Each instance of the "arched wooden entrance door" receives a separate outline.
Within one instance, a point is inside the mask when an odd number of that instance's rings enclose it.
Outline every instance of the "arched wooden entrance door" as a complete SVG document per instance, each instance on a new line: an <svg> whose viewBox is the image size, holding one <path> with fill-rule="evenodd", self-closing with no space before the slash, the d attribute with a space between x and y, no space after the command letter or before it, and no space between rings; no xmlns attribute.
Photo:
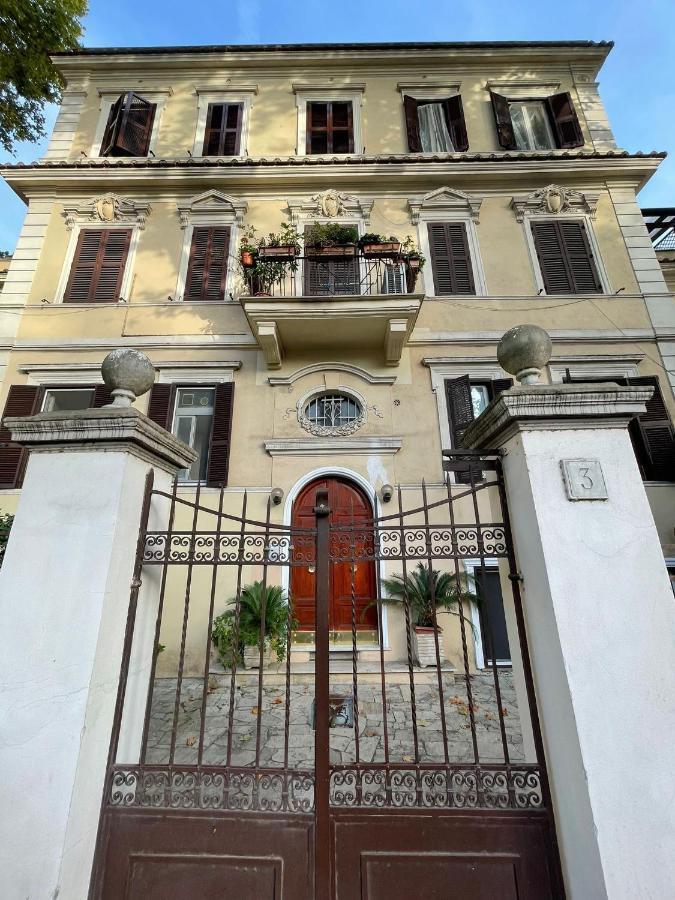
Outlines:
<svg viewBox="0 0 675 900"><path fill-rule="evenodd" d="M360 631L377 629L377 609L372 603L376 596L376 580L375 563L371 561L353 563L331 562L330 595L330 631L352 631L352 595L353 591L356 630ZM301 490L293 505L292 528L314 528L316 520L314 512L317 490L324 489L328 491L331 525L365 525L363 540L367 541L372 528L373 511L369 499L361 488L351 481L338 477L324 477L312 481ZM291 568L290 589L299 631L313 631L315 627L315 591L316 585L315 568L312 564Z"/></svg>

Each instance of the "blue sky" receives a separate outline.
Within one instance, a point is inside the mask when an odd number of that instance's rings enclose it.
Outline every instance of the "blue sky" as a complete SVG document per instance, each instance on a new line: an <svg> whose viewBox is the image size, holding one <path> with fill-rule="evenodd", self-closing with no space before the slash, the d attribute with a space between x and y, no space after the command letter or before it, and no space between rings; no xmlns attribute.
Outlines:
<svg viewBox="0 0 675 900"><path fill-rule="evenodd" d="M668 150L674 157L666 161L639 197L643 206L675 205L675 91L672 66L675 55L675 0L564 0L406 0L343 0L337 5L321 0L188 0L90 0L90 10L86 18L84 42L86 46L114 46L277 42L439 40L548 40L571 39L614 40L616 44L600 75L601 90L619 145L631 151ZM0 249L13 249L25 214L23 205L3 182L0 186ZM0 161L31 161L43 154L45 143L20 145L14 158L0 152ZM52 127L56 110L48 109L48 127Z"/></svg>

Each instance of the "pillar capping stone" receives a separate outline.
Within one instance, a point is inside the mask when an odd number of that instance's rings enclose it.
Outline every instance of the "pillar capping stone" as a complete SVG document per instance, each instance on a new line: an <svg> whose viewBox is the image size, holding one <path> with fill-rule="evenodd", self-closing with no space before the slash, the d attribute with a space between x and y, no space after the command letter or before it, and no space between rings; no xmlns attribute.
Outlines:
<svg viewBox="0 0 675 900"><path fill-rule="evenodd" d="M145 415L132 407L109 407L75 411L42 413L27 417L7 417L2 424L11 432L11 440L30 449L32 453L57 452L117 451L128 452L173 474L178 470L189 467L198 455L195 451Z"/></svg>
<svg viewBox="0 0 675 900"><path fill-rule="evenodd" d="M612 383L594 383L590 384L558 384L552 385L532 384L511 388L501 393L466 430L463 437L463 444L468 449L488 449L500 447L517 432L527 430L625 428L633 417L645 411L645 405L653 393L653 387L620 387Z"/></svg>

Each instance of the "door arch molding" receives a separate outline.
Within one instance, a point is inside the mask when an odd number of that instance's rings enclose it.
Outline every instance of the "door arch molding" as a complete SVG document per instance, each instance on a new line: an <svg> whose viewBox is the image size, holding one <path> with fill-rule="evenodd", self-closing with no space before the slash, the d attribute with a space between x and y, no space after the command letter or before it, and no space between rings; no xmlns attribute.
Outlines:
<svg viewBox="0 0 675 900"><path fill-rule="evenodd" d="M288 491L284 504L283 519L283 525L290 527L292 519L293 506L297 497L306 485L319 478L326 477L340 477L353 482L365 492L375 514L377 495L376 490L372 484L360 474L346 467L338 466L322 466L314 469L301 476ZM388 632L388 611L387 606L383 604L381 612L382 632L380 639L383 649L389 649ZM282 569L282 588L287 594L290 584L290 569L285 565ZM381 584L385 576L384 563L381 559L376 565L378 569L377 573Z"/></svg>

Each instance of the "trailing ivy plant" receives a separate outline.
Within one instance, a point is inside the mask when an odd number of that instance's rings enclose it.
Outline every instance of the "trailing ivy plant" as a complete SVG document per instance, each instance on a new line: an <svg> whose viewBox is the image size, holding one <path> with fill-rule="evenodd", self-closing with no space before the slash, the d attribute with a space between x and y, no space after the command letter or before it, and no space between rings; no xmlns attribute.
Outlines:
<svg viewBox="0 0 675 900"><path fill-rule="evenodd" d="M297 627L294 618L289 623L289 610L287 596L280 586L265 586L262 581L257 581L245 587L241 590L238 629L236 619L237 597L229 598L227 610L214 619L212 630L212 641L221 661L226 668L231 668L234 660L238 663L242 661L245 647L260 647L261 624L264 620L265 649L271 648L280 663L285 658L288 638L288 629Z"/></svg>
<svg viewBox="0 0 675 900"><path fill-rule="evenodd" d="M9 537L10 530L14 519L14 515L0 513L0 567L2 564L5 551Z"/></svg>

